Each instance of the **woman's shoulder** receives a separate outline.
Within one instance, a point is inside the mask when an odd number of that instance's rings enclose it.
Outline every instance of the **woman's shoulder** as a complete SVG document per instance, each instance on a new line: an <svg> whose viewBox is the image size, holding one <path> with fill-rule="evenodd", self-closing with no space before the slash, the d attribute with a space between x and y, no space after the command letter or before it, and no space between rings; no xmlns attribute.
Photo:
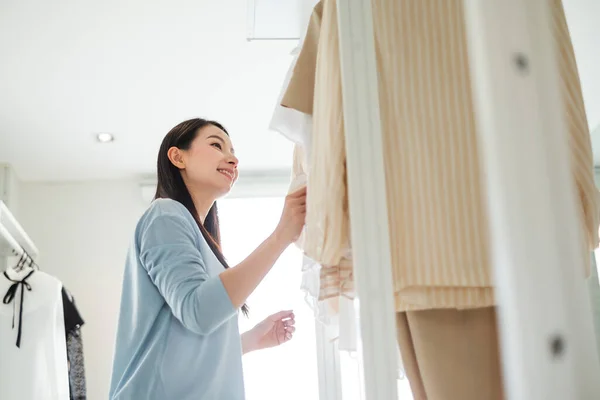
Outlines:
<svg viewBox="0 0 600 400"><path fill-rule="evenodd" d="M151 239L161 241L167 239L171 241L183 238L186 240L198 240L199 232L195 221L187 209L180 202L170 199L157 199L152 202L144 213L139 219L135 229L135 238L134 242L138 247L142 241Z"/></svg>
<svg viewBox="0 0 600 400"><path fill-rule="evenodd" d="M187 221L193 225L195 223L189 211L178 201L171 199L164 199L160 198L153 201L140 219L138 225L146 225L157 219L171 218L176 219L182 219Z"/></svg>
<svg viewBox="0 0 600 400"><path fill-rule="evenodd" d="M167 215L171 214L180 215L185 215L189 213L185 206L179 202L175 200L168 198L160 198L153 201L146 212L157 215Z"/></svg>

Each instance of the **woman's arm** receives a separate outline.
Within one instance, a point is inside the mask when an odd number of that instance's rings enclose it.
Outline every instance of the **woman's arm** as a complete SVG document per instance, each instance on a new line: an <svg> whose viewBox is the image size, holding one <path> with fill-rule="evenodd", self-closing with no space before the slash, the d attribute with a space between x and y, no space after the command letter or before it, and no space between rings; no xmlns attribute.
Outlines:
<svg viewBox="0 0 600 400"><path fill-rule="evenodd" d="M163 205L166 209L139 228L140 259L150 278L157 288L177 319L188 329L198 334L205 335L212 333L224 322L236 315L237 311L264 277L287 246L298 237L304 224L305 204L305 190L288 195L280 222L272 235L249 256L237 266L226 270L218 276L209 276L202 255L195 244L194 231L195 227L189 219L180 214L179 209L169 210L169 205Z"/></svg>
<svg viewBox="0 0 600 400"><path fill-rule="evenodd" d="M280 221L273 234L268 237L259 247L244 260L236 266L228 269L221 273L220 277L232 303L237 308L241 307L272 267L283 252L292 242L298 238L304 225L306 210L306 187L286 196L284 208Z"/></svg>
<svg viewBox="0 0 600 400"><path fill-rule="evenodd" d="M201 335L207 335L213 332L226 321L237 315L237 307L233 306L219 276L211 276L195 241L194 222L178 213L167 210L150 219L139 228L139 258L149 277L171 309L174 316L189 330Z"/></svg>
<svg viewBox="0 0 600 400"><path fill-rule="evenodd" d="M254 347L255 343L252 343L254 342L250 340L250 333L249 331L241 334L242 352L242 354L246 354L253 351L257 350L259 349Z"/></svg>

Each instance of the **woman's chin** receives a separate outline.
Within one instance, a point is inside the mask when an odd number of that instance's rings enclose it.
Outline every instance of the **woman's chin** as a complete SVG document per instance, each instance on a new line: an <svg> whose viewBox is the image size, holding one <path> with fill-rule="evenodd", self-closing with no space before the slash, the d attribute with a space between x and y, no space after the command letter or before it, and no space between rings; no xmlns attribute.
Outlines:
<svg viewBox="0 0 600 400"><path fill-rule="evenodd" d="M220 198L227 196L231 191L233 186L233 185L229 186L222 186L218 188L217 193L217 197Z"/></svg>

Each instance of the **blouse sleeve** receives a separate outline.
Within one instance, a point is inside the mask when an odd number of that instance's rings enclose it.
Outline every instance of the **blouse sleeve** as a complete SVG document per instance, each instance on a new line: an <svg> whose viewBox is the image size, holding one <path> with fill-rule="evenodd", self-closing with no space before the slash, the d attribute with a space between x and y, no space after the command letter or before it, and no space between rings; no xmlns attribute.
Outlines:
<svg viewBox="0 0 600 400"><path fill-rule="evenodd" d="M229 319L237 315L237 311L233 305L218 275L212 276L208 274L203 256L197 246L193 229L187 219L182 216L174 215L161 215L152 220L141 233L140 242L140 254L141 262L158 290L169 306L173 314L187 329L201 335L207 335L213 332Z"/></svg>

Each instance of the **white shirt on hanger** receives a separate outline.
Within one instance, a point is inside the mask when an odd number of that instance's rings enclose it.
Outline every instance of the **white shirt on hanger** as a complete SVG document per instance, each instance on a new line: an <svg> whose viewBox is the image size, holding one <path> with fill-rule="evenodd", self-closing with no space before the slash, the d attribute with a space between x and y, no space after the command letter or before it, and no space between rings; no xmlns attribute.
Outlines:
<svg viewBox="0 0 600 400"><path fill-rule="evenodd" d="M7 304L0 302L0 399L5 400L69 400L69 385L65 330L61 291L62 283L57 279L41 271L34 271L26 280L31 290L22 284L17 284L12 300ZM6 272L10 280L0 273L0 296L4 298L16 281L22 281L33 269L27 268L19 272L9 268ZM22 334L19 347L17 347L17 339L19 324L21 324ZM21 305L23 307L22 321L18 320Z"/></svg>
<svg viewBox="0 0 600 400"><path fill-rule="evenodd" d="M284 107L280 104L287 88L292 75L297 58L297 53L293 59L284 80L282 88L279 95L278 100L269 125L269 129L279 133L291 141L302 146L308 158L310 155L311 144L310 146L312 123L312 116L307 114L302 113L294 109Z"/></svg>

